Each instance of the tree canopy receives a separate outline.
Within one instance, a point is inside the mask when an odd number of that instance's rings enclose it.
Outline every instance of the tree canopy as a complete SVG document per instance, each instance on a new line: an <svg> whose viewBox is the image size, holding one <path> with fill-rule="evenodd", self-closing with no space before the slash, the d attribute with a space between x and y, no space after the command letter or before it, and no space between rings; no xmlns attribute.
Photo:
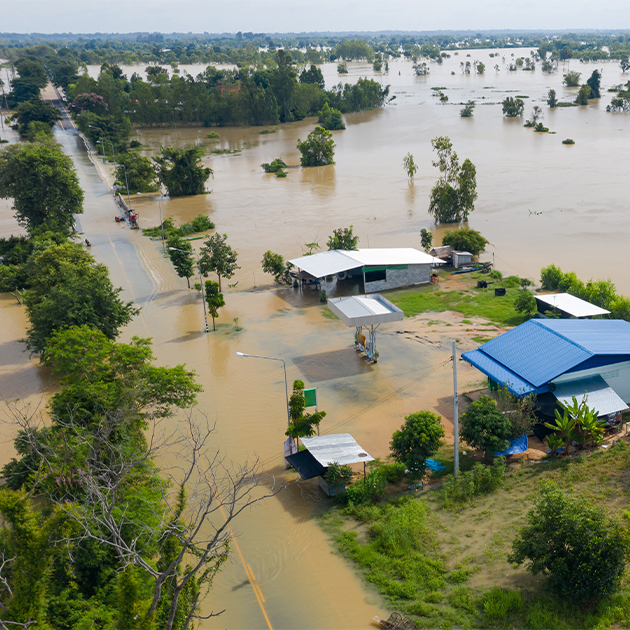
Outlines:
<svg viewBox="0 0 630 630"><path fill-rule="evenodd" d="M502 101L502 108L503 114L507 117L519 117L523 115L524 109L524 102L521 98L507 97Z"/></svg>
<svg viewBox="0 0 630 630"><path fill-rule="evenodd" d="M506 415L498 408L496 403L490 396L482 395L470 405L461 418L460 437L472 447L486 451L487 455L493 452L501 452L507 448L513 432L512 425Z"/></svg>
<svg viewBox="0 0 630 630"><path fill-rule="evenodd" d="M117 159L118 165L115 170L116 182L126 190L128 184L130 193L145 193L154 192L159 190L159 185L156 180L157 174L150 159L135 152L128 152L117 155Z"/></svg>
<svg viewBox="0 0 630 630"><path fill-rule="evenodd" d="M331 133L320 126L316 126L314 130L310 132L305 142L298 138L297 147L301 154L301 164L303 167L316 166L324 166L334 163L334 152L335 144Z"/></svg>
<svg viewBox="0 0 630 630"><path fill-rule="evenodd" d="M437 452L441 445L445 434L441 421L441 417L429 411L421 411L405 417L405 421L401 428L393 434L390 446L393 458L397 461L405 464L410 471L419 476L423 475L426 467L426 459Z"/></svg>
<svg viewBox="0 0 630 630"><path fill-rule="evenodd" d="M180 150L169 147L161 148L161 155L153 159L159 180L165 187L171 197L202 194L206 194L205 183L213 173L212 169L199 165L204 153L204 149L200 147L190 147Z"/></svg>
<svg viewBox="0 0 630 630"><path fill-rule="evenodd" d="M18 222L30 231L37 228L69 233L74 225L74 214L82 214L83 195L71 158L64 154L60 145L51 140L12 145L0 153L0 198L13 198L13 208Z"/></svg>
<svg viewBox="0 0 630 630"><path fill-rule="evenodd" d="M465 160L461 166L456 152L453 151L452 144L448 137L438 137L432 140L433 149L437 152L438 158L432 164L440 170L441 175L431 192L429 211L437 223L450 223L466 221L470 212L474 211L474 203L477 198L476 185L476 168L469 159Z"/></svg>
<svg viewBox="0 0 630 630"><path fill-rule="evenodd" d="M327 241L327 246L329 250L357 250L359 237L353 234L353 226L349 226L351 227L334 229L332 234Z"/></svg>
<svg viewBox="0 0 630 630"><path fill-rule="evenodd" d="M232 278L236 270L240 268L236 263L237 259L237 253L226 243L227 235L216 233L205 241L201 251L200 261L201 267L201 272L205 277L211 271L217 274L218 280L219 291L221 291L221 279L224 278L228 279Z"/></svg>
<svg viewBox="0 0 630 630"><path fill-rule="evenodd" d="M447 245L452 247L456 250L463 251L467 251L474 256L478 256L485 251L485 246L490 242L477 231L470 228L460 228L456 230L446 230L442 238L442 245Z"/></svg>

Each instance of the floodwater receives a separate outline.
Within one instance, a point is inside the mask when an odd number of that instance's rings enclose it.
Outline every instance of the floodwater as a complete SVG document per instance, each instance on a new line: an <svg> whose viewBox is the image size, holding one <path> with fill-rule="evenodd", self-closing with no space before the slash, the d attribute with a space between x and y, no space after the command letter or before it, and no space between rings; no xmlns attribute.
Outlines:
<svg viewBox="0 0 630 630"><path fill-rule="evenodd" d="M432 64L430 77L414 77L409 62L391 62L388 76L377 74L397 98L382 110L346 116L347 130L335 133L336 165L322 168L291 168L285 180L263 173L260 164L281 156L289 166L300 164L295 144L312 130L315 119L274 127L278 131L261 136L259 128L217 129L221 141L212 145L203 128L138 130L148 155L165 145L201 144L240 152L204 158L214 172L209 195L162 201L162 213L181 222L207 213L238 252L241 269L224 286L226 306L221 310L216 333L205 334L200 296L176 276L157 243L114 222L115 207L108 188L77 135L56 129L56 137L74 159L86 197L80 228L92 243L92 255L108 264L113 281L124 289L123 297L135 300L143 311L122 333L123 342L135 335L152 336L159 363L169 365L183 362L196 371L205 390L199 397L199 409L216 427L212 445L236 462L259 457L263 470L280 485L295 480L295 473L283 470L281 452L286 419L283 370L280 362L236 357L237 352L285 358L289 383L299 377L318 389L319 406L328 413L321 426L323 433L350 432L372 456L386 457L391 433L400 426L404 415L426 408L441 412L449 424L449 395L452 386L449 344L420 345L393 333L405 325L389 324L377 335L380 363L367 368L351 349L353 331L337 320L326 319L314 290L272 289L259 263L268 248L289 258L301 255L305 243L316 241L323 247L333 228L353 225L362 247L419 246L419 229L434 227L427 213L429 191L435 180L430 139L448 134L461 158L469 157L477 167L479 199L469 222L493 243L487 255L504 272L537 278L540 267L553 262L585 279L610 277L622 292L630 293L623 250L628 235L625 155L630 117L605 113L610 94L584 108L545 109L545 124L557 134L536 134L522 127L522 120L504 120L499 103L507 93L528 95L526 115L555 88L561 101L574 98L575 91L561 87L562 74L519 73L495 72L488 51L472 51L471 58L486 62L486 76L462 76L458 65L467 56L464 50L440 66ZM203 628L368 628L371 617L386 614L381 600L332 549L315 518L329 504L313 482L291 485L258 507L241 515L235 527L238 551L216 579L204 606L205 613L226 609L222 616L203 622ZM47 372L22 352L20 341L26 325L23 309L11 295L0 298L0 390L6 399L20 398L33 406L44 403L55 385ZM159 205L155 197L143 196L133 201L143 227L159 224ZM406 152L412 152L420 168L413 184L408 182L401 163ZM18 231L6 202L0 206L0 229L3 235ZM603 88L623 81L618 65L604 64ZM350 64L349 80L375 75L368 64ZM459 118L460 104L472 98L479 99L473 119ZM460 388L479 380L479 373L461 366ZM450 104L440 106L430 87L445 87ZM1 463L11 456L9 427L5 427ZM334 64L323 67L328 85L337 80ZM572 63L571 68L588 75L598 66ZM565 137L575 138L574 147L560 144Z"/></svg>

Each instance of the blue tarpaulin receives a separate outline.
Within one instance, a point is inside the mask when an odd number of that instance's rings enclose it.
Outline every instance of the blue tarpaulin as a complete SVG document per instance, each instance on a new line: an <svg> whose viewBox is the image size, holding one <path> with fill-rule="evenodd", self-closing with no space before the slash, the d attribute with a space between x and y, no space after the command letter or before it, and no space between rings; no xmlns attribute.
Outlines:
<svg viewBox="0 0 630 630"><path fill-rule="evenodd" d="M511 440L509 440L510 446L505 450L501 452L494 452L493 455L496 456L500 456L518 454L524 452L528 449L528 439L527 435L523 435L522 437Z"/></svg>
<svg viewBox="0 0 630 630"><path fill-rule="evenodd" d="M426 462L426 467L430 470L437 472L441 472L447 469L446 468L446 467L440 463L436 461L431 459L427 459Z"/></svg>

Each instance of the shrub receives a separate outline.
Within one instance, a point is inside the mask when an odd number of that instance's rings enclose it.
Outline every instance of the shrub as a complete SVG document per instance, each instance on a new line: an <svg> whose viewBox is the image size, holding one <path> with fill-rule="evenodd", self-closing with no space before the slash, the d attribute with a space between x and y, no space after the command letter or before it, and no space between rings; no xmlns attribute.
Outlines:
<svg viewBox="0 0 630 630"><path fill-rule="evenodd" d="M562 144L568 145L572 145L576 143L575 142L573 139L569 138L562 140Z"/></svg>
<svg viewBox="0 0 630 630"><path fill-rule="evenodd" d="M497 457L494 462L493 466L485 466L477 461L472 470L462 473L458 477L450 476L444 480L442 490L442 498L444 507L448 509L471 502L477 496L494 492L503 485L506 466L504 457Z"/></svg>
<svg viewBox="0 0 630 630"><path fill-rule="evenodd" d="M384 476L388 483L395 483L401 480L405 476L406 464L398 462L394 462L389 464L385 464L378 467L378 470L382 476Z"/></svg>
<svg viewBox="0 0 630 630"><path fill-rule="evenodd" d="M483 395L473 402L462 416L460 436L470 447L481 449L488 453L503 450L509 445L508 438L512 437L512 426L508 418L497 406L496 402L491 397Z"/></svg>
<svg viewBox="0 0 630 630"><path fill-rule="evenodd" d="M361 505L367 503L375 503L385 494L386 478L376 469L371 471L366 475L365 479L361 479L349 486L344 494L340 496L341 500L349 504L356 505Z"/></svg>
<svg viewBox="0 0 630 630"><path fill-rule="evenodd" d="M514 305L516 311L523 314L528 315L533 312L537 310L537 305L536 300L532 292L526 289L522 289L518 294L515 300Z"/></svg>
<svg viewBox="0 0 630 630"><path fill-rule="evenodd" d="M483 609L483 615L488 626L498 625L503 626L508 618L513 615L524 612L524 604L520 592L505 590L495 587L483 595L482 599Z"/></svg>
<svg viewBox="0 0 630 630"><path fill-rule="evenodd" d="M277 174L287 167L283 160L278 158L269 163L264 163L260 165L266 173L273 173Z"/></svg>
<svg viewBox="0 0 630 630"><path fill-rule="evenodd" d="M400 430L394 432L390 445L393 459L404 464L414 475L423 476L426 466L426 459L438 451L445 433L441 421L441 417L429 411L421 411L405 417L405 421Z"/></svg>
<svg viewBox="0 0 630 630"><path fill-rule="evenodd" d="M549 588L559 596L581 604L594 602L613 594L619 589L625 565L624 552L624 536L619 525L606 517L603 510L592 507L586 500L565 496L553 483L547 483L542 486L534 507L527 514L527 525L523 527L514 541L508 561L519 565L528 562L527 570L535 575L541 573L547 576Z"/></svg>
<svg viewBox="0 0 630 630"><path fill-rule="evenodd" d="M207 138L210 139L217 139L221 136L215 131L211 131L207 133Z"/></svg>

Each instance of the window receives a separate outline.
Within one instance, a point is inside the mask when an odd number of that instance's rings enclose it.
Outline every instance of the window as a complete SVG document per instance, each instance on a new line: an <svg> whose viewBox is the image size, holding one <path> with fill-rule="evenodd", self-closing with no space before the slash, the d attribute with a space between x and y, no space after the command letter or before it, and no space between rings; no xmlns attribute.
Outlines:
<svg viewBox="0 0 630 630"><path fill-rule="evenodd" d="M369 283L379 281L386 281L386 271L384 268L383 270L365 271L365 283Z"/></svg>

